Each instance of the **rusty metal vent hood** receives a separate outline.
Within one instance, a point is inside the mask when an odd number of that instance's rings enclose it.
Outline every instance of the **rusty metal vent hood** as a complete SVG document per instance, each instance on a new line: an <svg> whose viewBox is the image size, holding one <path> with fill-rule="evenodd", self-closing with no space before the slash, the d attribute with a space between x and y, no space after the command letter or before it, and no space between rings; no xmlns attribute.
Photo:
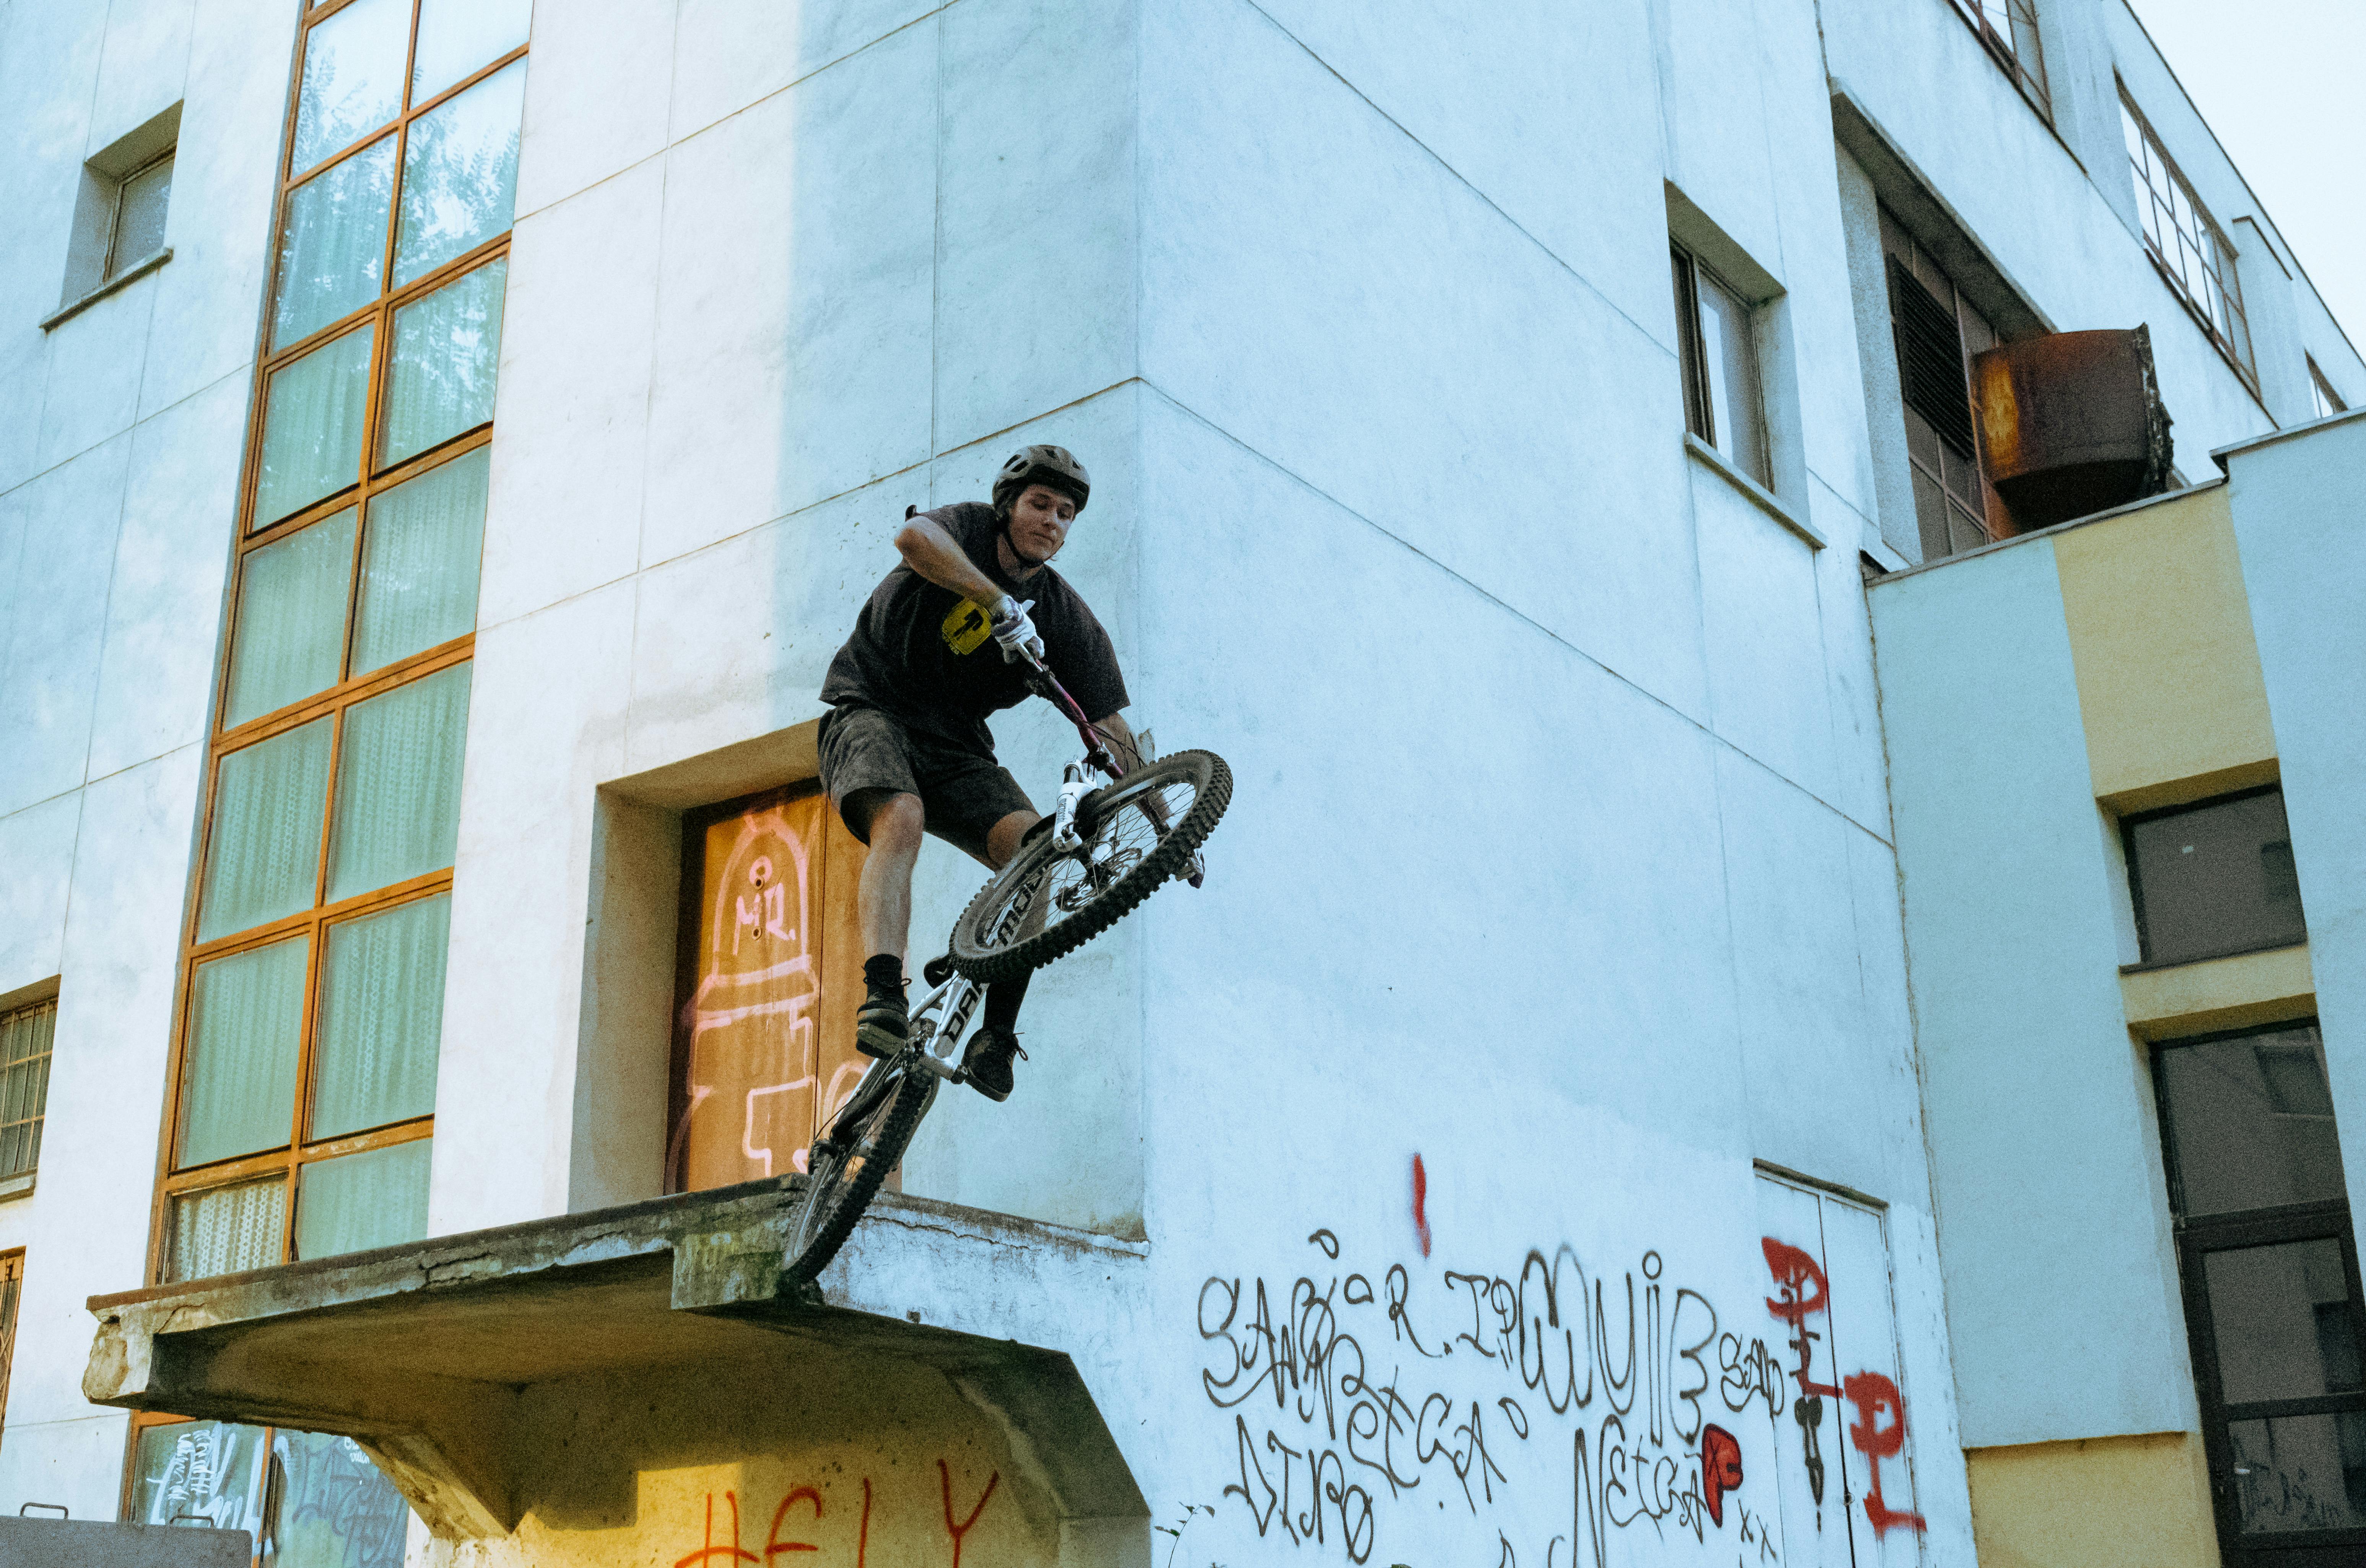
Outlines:
<svg viewBox="0 0 2366 1568"><path fill-rule="evenodd" d="M1973 388L1989 478L2023 531L2070 520L2160 493L2169 487L2173 450L2169 418L2158 394L2146 326L2131 329L2071 332L2026 338L1980 353L1973 357Z"/></svg>

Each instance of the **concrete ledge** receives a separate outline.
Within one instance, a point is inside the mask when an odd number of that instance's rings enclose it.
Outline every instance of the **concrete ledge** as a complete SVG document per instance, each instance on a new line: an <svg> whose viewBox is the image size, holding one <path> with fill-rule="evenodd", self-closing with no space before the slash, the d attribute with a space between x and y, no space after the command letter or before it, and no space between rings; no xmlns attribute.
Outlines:
<svg viewBox="0 0 2366 1568"><path fill-rule="evenodd" d="M2315 996L2308 946L2304 944L2189 964L2122 971L2121 983L2129 1026L2141 1039L2157 1040L2221 1030L2239 1029L2309 1016L2315 1011Z"/></svg>
<svg viewBox="0 0 2366 1568"><path fill-rule="evenodd" d="M1811 549L1820 550L1827 547L1827 540L1805 517L1729 461L1721 452L1689 431L1684 438L1686 454L1727 481L1751 502L1804 541Z"/></svg>
<svg viewBox="0 0 2366 1568"><path fill-rule="evenodd" d="M933 1369L1002 1429L1065 1520L1140 1519L1147 1507L1066 1349L1129 1315L1141 1296L1147 1253L1141 1246L920 1200L884 1196L817 1288L783 1290L779 1259L796 1178L790 1177L206 1280L91 1298L99 1325L83 1389L96 1404L343 1434L363 1445L439 1538L491 1539L510 1535L529 1506L520 1466L558 1390L590 1382L678 1382L682 1365L742 1366L751 1377L782 1363L857 1390L887 1362Z"/></svg>
<svg viewBox="0 0 2366 1568"><path fill-rule="evenodd" d="M254 1552L253 1539L245 1530L0 1516L0 1568L248 1568Z"/></svg>

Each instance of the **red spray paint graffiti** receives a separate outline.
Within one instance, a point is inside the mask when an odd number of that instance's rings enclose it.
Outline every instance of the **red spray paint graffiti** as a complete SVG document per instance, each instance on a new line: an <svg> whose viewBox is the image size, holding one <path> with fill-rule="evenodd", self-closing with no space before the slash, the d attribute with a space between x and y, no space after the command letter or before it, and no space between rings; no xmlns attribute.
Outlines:
<svg viewBox="0 0 2366 1568"><path fill-rule="evenodd" d="M957 1526L953 1522L950 1472L945 1461L941 1458L938 1461L941 1472L945 1526L952 1543L952 1568L960 1568L963 1539L981 1516L998 1482L998 1471L991 1473L988 1482L976 1505L963 1522Z"/></svg>
<svg viewBox="0 0 2366 1568"><path fill-rule="evenodd" d="M1800 1358L1793 1375L1803 1395L1796 1408L1802 1428L1812 1488L1820 1504L1822 1492L1822 1462L1816 1450L1814 1429L1820 1422L1820 1395L1842 1395L1857 1404L1858 1420L1846 1427L1851 1444L1867 1459L1868 1483L1861 1500L1877 1537L1895 1528L1927 1529L1922 1516L1886 1506L1881 1486L1881 1460L1900 1454L1908 1430L1902 1397L1892 1379L1868 1369L1844 1377L1842 1388L1815 1381L1808 1376L1815 1334L1805 1325L1807 1317L1830 1311L1830 1286L1824 1269L1812 1254L1770 1236L1762 1238L1762 1246L1779 1294L1766 1301L1771 1314L1792 1326L1796 1337L1789 1342ZM1889 1425L1882 1425L1883 1411L1889 1413Z"/></svg>
<svg viewBox="0 0 2366 1568"><path fill-rule="evenodd" d="M1877 1536L1901 1525L1921 1531L1926 1529L1925 1519L1915 1512L1888 1509L1883 1499L1880 1460L1898 1454L1906 1434L1906 1416L1899 1391L1889 1378L1867 1370L1844 1379L1847 1397L1858 1406L1859 1421L1848 1427L1851 1442L1868 1458L1869 1482L1862 1502ZM1885 1407L1892 1416L1886 1428L1879 1420Z"/></svg>
<svg viewBox="0 0 2366 1568"><path fill-rule="evenodd" d="M1420 1253L1425 1259L1430 1256L1432 1246L1431 1229L1425 1216L1426 1179L1425 1169L1421 1156L1415 1152L1412 1165L1412 1214Z"/></svg>
<svg viewBox="0 0 2366 1568"><path fill-rule="evenodd" d="M1724 1497L1741 1484L1744 1477L1739 1439L1725 1429L1712 1423L1703 1427L1701 1449L1701 1486L1703 1502L1712 1521L1721 1528L1724 1517Z"/></svg>

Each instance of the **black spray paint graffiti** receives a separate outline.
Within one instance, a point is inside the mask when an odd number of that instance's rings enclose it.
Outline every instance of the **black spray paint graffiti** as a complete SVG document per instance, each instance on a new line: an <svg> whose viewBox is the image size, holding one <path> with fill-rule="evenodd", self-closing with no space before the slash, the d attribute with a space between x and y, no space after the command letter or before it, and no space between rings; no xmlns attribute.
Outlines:
<svg viewBox="0 0 2366 1568"><path fill-rule="evenodd" d="M1504 1457L1530 1452L1557 1424L1569 1427L1569 1492L1539 1496L1527 1512L1573 1496L1567 1530L1521 1543L1496 1528L1503 1568L1515 1568L1522 1550L1548 1568L1606 1568L1616 1534L1647 1527L1659 1540L1705 1542L1729 1524L1741 1562L1778 1562L1781 1550L1773 1496L1774 1423L1787 1413L1802 1424L1820 1531L1824 1462L1815 1446L1823 1393L1842 1391L1813 1381L1808 1318L1826 1305L1790 1264L1797 1249L1765 1244L1778 1292L1764 1306L1790 1332L1796 1370L1762 1338L1722 1328L1707 1295L1671 1280L1656 1250L1613 1272L1591 1269L1572 1247L1530 1250L1513 1272L1445 1270L1442 1301L1397 1263L1377 1273L1341 1267L1337 1236L1320 1229L1307 1238L1322 1260L1281 1290L1259 1277L1209 1277L1200 1291L1197 1328L1203 1344L1202 1390L1212 1405L1233 1415L1233 1479L1222 1495L1240 1499L1261 1538L1279 1532L1294 1546L1335 1547L1353 1564L1369 1562L1390 1521L1412 1509L1456 1507L1474 1519L1514 1488ZM1890 1380L1868 1371L1845 1380L1862 1416L1849 1437L1872 1462L1865 1512L1877 1532L1922 1521L1881 1505L1879 1460L1902 1449L1903 1410ZM1729 1416L1760 1406L1769 1425L1730 1432L1711 1419L1719 1404ZM1752 1493L1745 1484L1754 1464L1770 1472Z"/></svg>
<svg viewBox="0 0 2366 1568"><path fill-rule="evenodd" d="M1326 1229L1308 1237L1328 1266L1279 1292L1262 1279L1209 1278L1200 1290L1198 1329L1208 1348L1201 1386L1213 1406L1233 1412L1237 1480L1224 1490L1245 1506L1261 1537L1279 1529L1294 1544L1335 1545L1354 1564L1370 1560L1390 1511L1450 1504L1475 1517L1510 1486L1500 1455L1541 1439L1551 1424L1569 1425L1576 1503L1570 1531L1527 1546L1532 1562L1603 1563L1612 1532L1639 1528L1701 1540L1728 1523L1771 1562L1776 1554L1765 1520L1735 1494L1747 1473L1744 1442L1710 1422L1711 1400L1741 1410L1759 1393L1720 1375L1718 1314L1705 1294L1669 1280L1656 1250L1615 1274L1596 1273L1570 1247L1531 1250L1512 1272L1446 1270L1442 1303L1420 1292L1403 1264L1372 1273L1337 1268L1339 1241ZM1498 1530L1503 1563L1516 1563L1521 1545Z"/></svg>

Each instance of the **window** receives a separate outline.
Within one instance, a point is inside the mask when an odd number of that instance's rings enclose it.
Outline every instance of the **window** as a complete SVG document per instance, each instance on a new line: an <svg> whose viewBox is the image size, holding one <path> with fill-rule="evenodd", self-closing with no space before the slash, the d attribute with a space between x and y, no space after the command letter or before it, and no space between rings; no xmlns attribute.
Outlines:
<svg viewBox="0 0 2366 1568"><path fill-rule="evenodd" d="M18 1248L0 1256L0 1416L4 1416L13 1359L14 1339L19 1313L25 1258L24 1249Z"/></svg>
<svg viewBox="0 0 2366 1568"><path fill-rule="evenodd" d="M803 784L690 814L684 823L682 949L667 1179L670 1190L704 1190L798 1170L823 1120L850 1094L868 1062L852 1049L853 1014L864 992L853 896L865 852L815 786Z"/></svg>
<svg viewBox="0 0 2366 1568"><path fill-rule="evenodd" d="M349 0L312 8L299 53L227 639L211 756L152 1269L164 1280L197 1278L418 1239L424 1232L448 920L526 34L524 0Z"/></svg>
<svg viewBox="0 0 2366 1568"><path fill-rule="evenodd" d="M1966 299L1944 268L1885 206L1879 215L1887 275L1889 301L1919 534L1926 560L1986 545L2005 530L1992 527L1989 519L2002 513L1982 475L1969 392L1969 356L1995 345L1999 338L1987 319Z"/></svg>
<svg viewBox="0 0 2366 1568"><path fill-rule="evenodd" d="M169 256L165 234L181 108L176 103L91 157L84 166L73 220L61 310L40 323L48 331L164 262Z"/></svg>
<svg viewBox="0 0 2366 1568"><path fill-rule="evenodd" d="M2309 356L2306 361L2312 399L2313 418L2324 418L2347 410L2347 404L2335 390L2313 357Z"/></svg>
<svg viewBox="0 0 2366 1568"><path fill-rule="evenodd" d="M1761 485L1771 485L1763 396L1757 361L1752 305L1679 245L1671 245L1687 427Z"/></svg>
<svg viewBox="0 0 2366 1568"><path fill-rule="evenodd" d="M2258 385L2252 346L2244 312L2236 266L2236 254L2123 87L2121 97L2124 134L2146 246L2158 269L2244 382L2256 395Z"/></svg>
<svg viewBox="0 0 2366 1568"><path fill-rule="evenodd" d="M0 1196L28 1189L39 1161L56 1015L56 1001L48 1000L0 1016Z"/></svg>
<svg viewBox="0 0 2366 1568"><path fill-rule="evenodd" d="M2155 1049L2156 1085L2191 1348L2223 1548L2230 1568L2279 1562L2353 1561L2366 1536L2366 1331L2359 1270L2319 1028L2314 1021L2163 1043Z"/></svg>
<svg viewBox="0 0 2366 1568"><path fill-rule="evenodd" d="M2030 0L1953 0L1955 9L1974 29L1992 57L2037 111L2050 120L2050 105L2034 11Z"/></svg>
<svg viewBox="0 0 2366 1568"><path fill-rule="evenodd" d="M2170 964L2296 944L2307 939L2282 791L2270 786L2213 801L2128 817L2122 825L2143 961L2148 964Z"/></svg>
<svg viewBox="0 0 2366 1568"><path fill-rule="evenodd" d="M102 282L112 281L130 267L157 254L163 247L164 223L170 195L174 158L169 152L126 178L118 187Z"/></svg>
<svg viewBox="0 0 2366 1568"><path fill-rule="evenodd" d="M154 1526L200 1522L249 1532L261 1546L257 1560L270 1568L400 1568L411 1511L355 1442L344 1437L174 1416L134 1416L122 1519Z"/></svg>

